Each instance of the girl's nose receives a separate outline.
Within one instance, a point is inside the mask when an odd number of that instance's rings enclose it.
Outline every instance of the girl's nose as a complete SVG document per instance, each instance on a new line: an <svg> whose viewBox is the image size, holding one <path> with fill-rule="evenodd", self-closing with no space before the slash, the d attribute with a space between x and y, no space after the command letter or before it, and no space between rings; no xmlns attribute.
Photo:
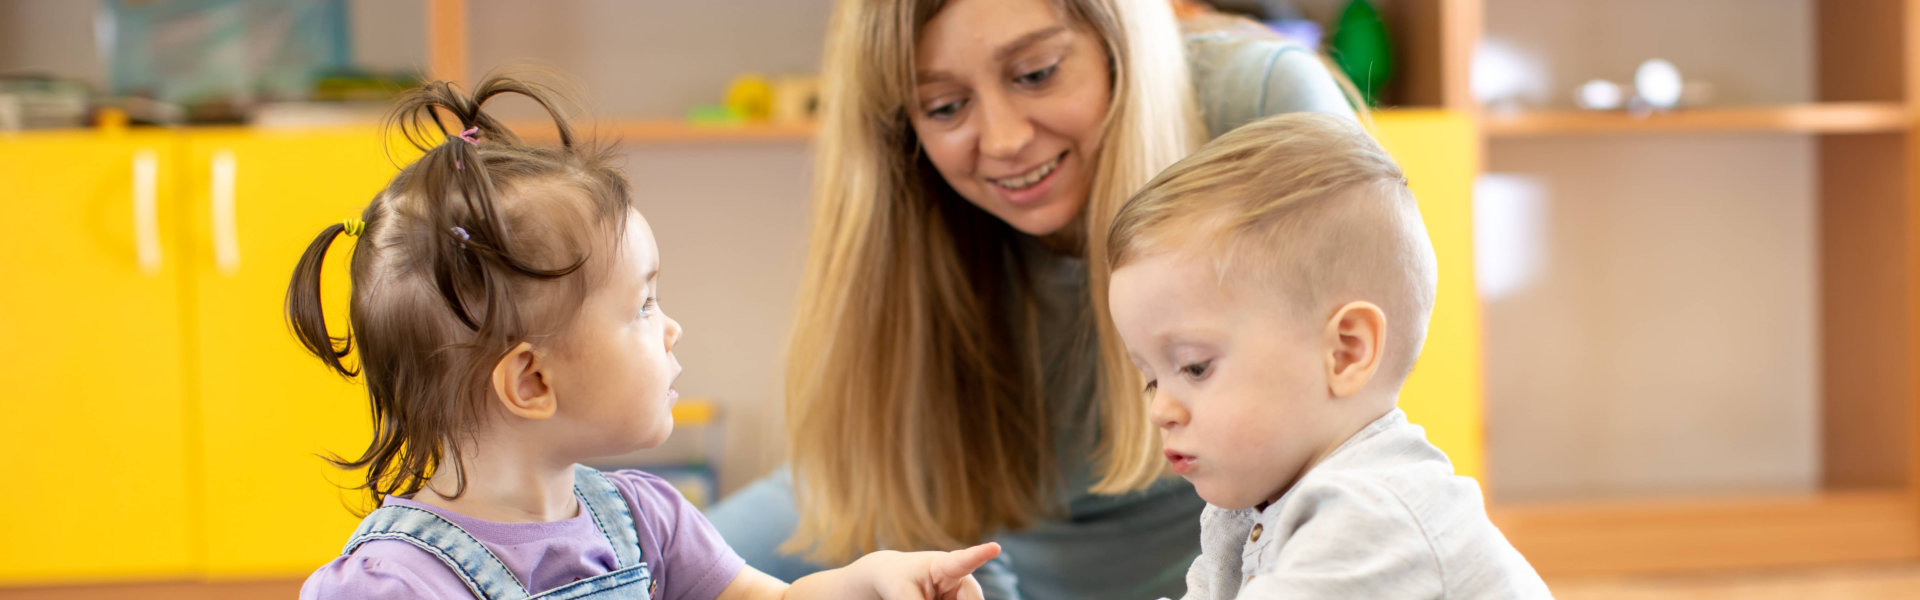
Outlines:
<svg viewBox="0 0 1920 600"><path fill-rule="evenodd" d="M665 343L668 350L674 349L682 335L683 330L678 321L670 317L666 317Z"/></svg>

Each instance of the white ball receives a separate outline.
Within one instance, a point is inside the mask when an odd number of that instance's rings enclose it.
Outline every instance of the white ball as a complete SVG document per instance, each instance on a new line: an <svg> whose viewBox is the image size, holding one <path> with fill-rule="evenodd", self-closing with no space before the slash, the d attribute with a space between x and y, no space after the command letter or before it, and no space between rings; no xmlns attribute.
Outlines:
<svg viewBox="0 0 1920 600"><path fill-rule="evenodd" d="M1678 105L1683 87L1680 73L1672 63L1661 59L1653 59L1640 64L1635 76L1635 86L1637 95L1651 106L1660 109L1671 109Z"/></svg>
<svg viewBox="0 0 1920 600"><path fill-rule="evenodd" d="M1578 88L1576 102L1580 107L1591 110L1610 110L1619 108L1623 99L1623 91L1619 85L1606 80L1594 79L1585 83Z"/></svg>

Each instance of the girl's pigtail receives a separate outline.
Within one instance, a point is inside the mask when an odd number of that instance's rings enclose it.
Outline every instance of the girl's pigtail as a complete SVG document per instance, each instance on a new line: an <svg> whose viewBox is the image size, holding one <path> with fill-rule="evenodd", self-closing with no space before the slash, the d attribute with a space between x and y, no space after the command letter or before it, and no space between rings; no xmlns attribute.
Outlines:
<svg viewBox="0 0 1920 600"><path fill-rule="evenodd" d="M287 292L285 308L287 319L295 335L306 349L333 370L344 377L351 378L359 374L357 369L348 366L342 361L352 350L351 334L341 337L330 337L326 326L321 293L321 281L325 256L334 240L348 229L346 224L333 224L324 229L307 247L294 270Z"/></svg>

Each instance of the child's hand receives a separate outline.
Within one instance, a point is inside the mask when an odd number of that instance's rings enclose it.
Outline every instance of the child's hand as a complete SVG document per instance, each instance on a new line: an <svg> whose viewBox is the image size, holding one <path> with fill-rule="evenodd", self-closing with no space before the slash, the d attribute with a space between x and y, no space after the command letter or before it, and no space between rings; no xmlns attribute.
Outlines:
<svg viewBox="0 0 1920 600"><path fill-rule="evenodd" d="M884 600L983 600L982 588L971 573L1000 554L998 543L987 543L962 550L947 552L918 552L906 553L886 551L869 554L849 565L850 570L858 571L872 586L874 593Z"/></svg>

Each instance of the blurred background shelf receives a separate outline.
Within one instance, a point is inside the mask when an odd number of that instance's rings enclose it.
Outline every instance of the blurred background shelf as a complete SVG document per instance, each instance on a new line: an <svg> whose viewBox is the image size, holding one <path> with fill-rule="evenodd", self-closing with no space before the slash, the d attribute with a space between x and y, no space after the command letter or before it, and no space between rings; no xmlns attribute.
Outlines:
<svg viewBox="0 0 1920 600"><path fill-rule="evenodd" d="M1769 106L1697 108L1641 115L1617 111L1549 110L1508 113L1489 112L1483 116L1487 135L1497 138L1513 138L1562 135L1703 133L1716 132L1768 132L1822 134L1886 133L1907 131L1913 124L1915 117L1905 104L1896 102L1827 102Z"/></svg>
<svg viewBox="0 0 1920 600"><path fill-rule="evenodd" d="M581 122L575 126L584 128L576 133L583 136L590 135L597 140L627 143L739 143L794 142L811 140L817 129L817 123L809 121L788 123L766 122L753 122L710 124L667 119L625 119L594 122ZM557 137L550 124L535 121L509 122L508 127L531 141L555 141Z"/></svg>

